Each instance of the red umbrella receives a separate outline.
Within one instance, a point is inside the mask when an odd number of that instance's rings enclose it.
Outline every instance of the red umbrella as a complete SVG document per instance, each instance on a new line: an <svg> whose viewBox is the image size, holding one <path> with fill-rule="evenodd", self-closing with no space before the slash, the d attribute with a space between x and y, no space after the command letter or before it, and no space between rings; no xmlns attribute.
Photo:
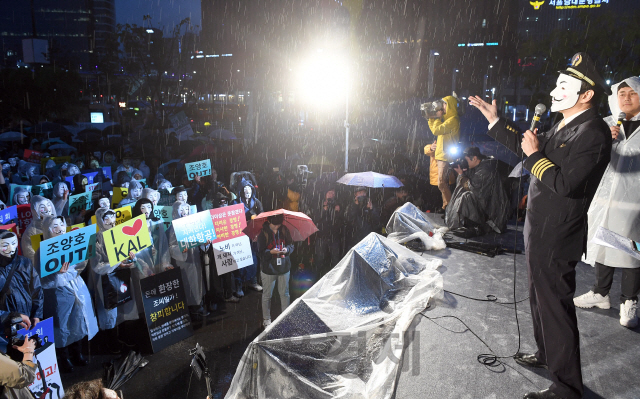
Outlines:
<svg viewBox="0 0 640 399"><path fill-rule="evenodd" d="M255 240L262 229L264 223L268 217L281 214L284 215L284 220L283 224L288 228L294 241L303 241L318 230L311 218L303 213L290 211L283 209L261 213L254 219L248 222L244 232L253 241Z"/></svg>

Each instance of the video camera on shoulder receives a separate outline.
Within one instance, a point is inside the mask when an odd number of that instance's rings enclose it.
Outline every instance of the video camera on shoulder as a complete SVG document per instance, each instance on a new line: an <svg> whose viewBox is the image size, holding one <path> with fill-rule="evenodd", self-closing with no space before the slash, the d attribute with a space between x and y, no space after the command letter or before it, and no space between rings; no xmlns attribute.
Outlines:
<svg viewBox="0 0 640 399"><path fill-rule="evenodd" d="M14 346L22 346L25 341L25 335L19 335L18 332L21 328L20 323L22 323L22 316L15 316L10 318L4 329L4 336L7 342L7 355L16 361L21 361L23 357L23 353L12 347ZM35 351L42 346L42 340L37 333L29 337L35 344Z"/></svg>
<svg viewBox="0 0 640 399"><path fill-rule="evenodd" d="M424 118L429 119L440 118L437 114L439 110L444 112L444 108L445 102L440 99L434 101L421 104L420 109Z"/></svg>
<svg viewBox="0 0 640 399"><path fill-rule="evenodd" d="M467 161L465 157L461 157L450 163L450 165L453 169L458 168L458 167L464 171L469 169L469 166Z"/></svg>

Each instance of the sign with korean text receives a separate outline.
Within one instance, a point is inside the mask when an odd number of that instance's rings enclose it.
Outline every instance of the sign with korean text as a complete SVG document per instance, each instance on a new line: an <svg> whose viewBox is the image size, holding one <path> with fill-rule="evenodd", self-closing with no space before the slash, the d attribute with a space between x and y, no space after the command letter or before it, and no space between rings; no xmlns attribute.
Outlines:
<svg viewBox="0 0 640 399"><path fill-rule="evenodd" d="M132 213L131 208L132 207L127 205L117 209L113 209L116 214L116 226L121 224L131 219L132 217ZM94 214L91 218L91 223L95 225L96 223L96 217Z"/></svg>
<svg viewBox="0 0 640 399"><path fill-rule="evenodd" d="M253 259L250 240L248 236L242 234L242 236L228 240L223 241L212 244L218 276L253 264Z"/></svg>
<svg viewBox="0 0 640 399"><path fill-rule="evenodd" d="M211 164L209 158L201 161L189 163L185 164L188 180L194 180L196 176L201 176L199 177L211 175Z"/></svg>
<svg viewBox="0 0 640 399"><path fill-rule="evenodd" d="M247 227L243 204L237 204L235 205L209 210L216 232L216 238L213 242L223 241L241 236L243 230Z"/></svg>
<svg viewBox="0 0 640 399"><path fill-rule="evenodd" d="M165 230L169 228L173 219L173 210L172 206L161 206L159 205L154 207L154 216L161 219L163 222L165 226Z"/></svg>
<svg viewBox="0 0 640 399"><path fill-rule="evenodd" d="M52 199L53 190L53 186L51 182L47 182L47 183L36 185L31 186L31 191L32 195L38 195L42 196L46 198Z"/></svg>
<svg viewBox="0 0 640 399"><path fill-rule="evenodd" d="M16 220L18 218L17 211L17 207L15 206L10 206L0 211L0 224L5 224L12 220Z"/></svg>
<svg viewBox="0 0 640 399"><path fill-rule="evenodd" d="M180 250L192 248L205 243L209 240L214 241L216 238L216 231L213 225L210 213L207 211L203 211L198 213L186 216L172 221L177 241L178 241Z"/></svg>
<svg viewBox="0 0 640 399"><path fill-rule="evenodd" d="M117 206L128 194L128 188L122 187L113 187L112 203L111 201L112 207L113 207Z"/></svg>
<svg viewBox="0 0 640 399"><path fill-rule="evenodd" d="M23 157L27 162L39 164L41 159L43 155L42 153L37 151L26 149L25 148Z"/></svg>
<svg viewBox="0 0 640 399"><path fill-rule="evenodd" d="M186 302L181 273L179 269L175 268L140 280L144 311L153 351L155 353L165 348L193 335L193 330Z"/></svg>
<svg viewBox="0 0 640 399"><path fill-rule="evenodd" d="M95 179L99 172L95 171L93 172L83 172L82 174L87 178L88 184L93 184ZM74 186L73 177L75 176L68 176L64 179L69 183L70 189L72 192L75 188L75 184Z"/></svg>
<svg viewBox="0 0 640 399"><path fill-rule="evenodd" d="M110 229L103 234L107 254L111 266L115 266L128 258L130 252L138 253L140 251L151 246L151 242L145 215L140 215Z"/></svg>
<svg viewBox="0 0 640 399"><path fill-rule="evenodd" d="M91 238L96 234L95 227L90 226L74 230L60 236L50 238L40 243L40 276L44 277L54 273L57 273L65 262L69 262L71 266L91 258L95 253L95 237Z"/></svg>
<svg viewBox="0 0 640 399"><path fill-rule="evenodd" d="M32 213L30 205L17 205L18 221L18 230L19 234L23 234L27 227L30 223L32 219Z"/></svg>
<svg viewBox="0 0 640 399"><path fill-rule="evenodd" d="M85 192L91 192L95 191L99 184L100 183L95 183L91 184L87 184L85 187Z"/></svg>
<svg viewBox="0 0 640 399"><path fill-rule="evenodd" d="M603 5L608 4L616 0L549 0L548 5L552 7L557 10L574 9L590 9L599 8ZM545 1L537 0L539 1L530 1L530 3L534 8L536 10L540 10L542 5L544 5Z"/></svg>
<svg viewBox="0 0 640 399"><path fill-rule="evenodd" d="M22 335L26 337L30 337L36 334L42 339L42 346L35 350L33 362L37 365L35 381L28 386L29 391L37 398L45 397L64 398L64 392L60 374L58 367L55 348L53 318L49 318L41 321L29 330L24 329L17 331L18 335ZM50 394L54 392L54 397ZM45 395L48 391L49 395Z"/></svg>
<svg viewBox="0 0 640 399"><path fill-rule="evenodd" d="M92 204L91 200L92 196L92 192L87 192L69 196L69 215L75 215L79 214L83 210L87 210L91 209Z"/></svg>

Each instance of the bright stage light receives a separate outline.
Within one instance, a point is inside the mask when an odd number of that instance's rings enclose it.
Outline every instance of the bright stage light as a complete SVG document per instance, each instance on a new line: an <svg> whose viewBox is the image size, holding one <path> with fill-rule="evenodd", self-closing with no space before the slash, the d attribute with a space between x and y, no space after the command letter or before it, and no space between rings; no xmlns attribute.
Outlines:
<svg viewBox="0 0 640 399"><path fill-rule="evenodd" d="M349 82L349 66L346 58L338 55L327 54L327 52L316 52L299 65L295 70L297 73L297 85L300 97L304 101L314 105L314 107L325 108L334 104L343 104L348 93Z"/></svg>

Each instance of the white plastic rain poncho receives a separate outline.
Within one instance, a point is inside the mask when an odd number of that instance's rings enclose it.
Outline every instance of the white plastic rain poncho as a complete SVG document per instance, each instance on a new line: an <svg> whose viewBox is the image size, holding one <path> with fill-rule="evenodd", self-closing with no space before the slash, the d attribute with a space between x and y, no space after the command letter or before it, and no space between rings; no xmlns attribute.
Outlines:
<svg viewBox="0 0 640 399"><path fill-rule="evenodd" d="M141 183L135 180L131 180L129 184L127 196L118 204L118 208L122 207L126 205L131 205L135 204L140 197L142 193L143 187Z"/></svg>
<svg viewBox="0 0 640 399"><path fill-rule="evenodd" d="M144 188L142 191L141 197L139 198L145 198L151 200L154 205L154 209L157 204L160 198L160 193L157 191L151 188Z"/></svg>
<svg viewBox="0 0 640 399"><path fill-rule="evenodd" d="M591 240L600 226L636 241L640 241L640 191L638 187L640 180L640 127L633 132L625 132L621 125L620 135L613 143L610 162L604 174L588 212L588 241L585 262L593 265L597 262L610 267L631 268L640 268L640 261L618 250L591 243ZM618 104L617 93L620 83L611 86L612 94L609 98L609 104L612 115L604 119L609 126L615 126L620 112ZM640 78L632 77L624 80L633 90L640 94ZM633 117L633 121L640 120L640 114Z"/></svg>
<svg viewBox="0 0 640 399"><path fill-rule="evenodd" d="M64 215L66 210L69 208L65 209L68 202L69 189L66 183L62 182L57 182L53 187L53 199L52 201L54 205L56 211L56 215ZM65 191L67 194L67 199L64 198Z"/></svg>
<svg viewBox="0 0 640 399"><path fill-rule="evenodd" d="M31 236L43 233L42 226L43 219L46 214L42 213L41 205L50 210L50 216L57 216L56 210L52 201L44 197L36 195L31 198L31 207L32 219L22 235L21 240L21 247L23 255L29 259L34 263L35 250L33 248L31 240Z"/></svg>
<svg viewBox="0 0 640 399"><path fill-rule="evenodd" d="M41 278L41 284L44 291L44 318L54 317L54 327L55 345L59 348L65 347L82 339L87 336L90 341L98 331L98 327L89 291L84 281L80 275L89 262L83 261L69 267L68 272L51 274ZM43 241L56 236L52 229L53 222L62 218L60 217L46 216L42 224L43 232ZM40 249L36 251L34 266L40 275Z"/></svg>
<svg viewBox="0 0 640 399"><path fill-rule="evenodd" d="M173 225L171 225L167 231L167 236L169 244L169 249L171 257L176 266L181 269L182 278L186 287L185 291L188 306L200 306L203 295L203 283L202 268L199 250L199 247L191 248L185 252L181 250L175 234ZM173 220L180 219L180 207L190 208L187 203L180 201L176 201L173 205Z"/></svg>
<svg viewBox="0 0 640 399"><path fill-rule="evenodd" d="M104 214L109 211L114 212L113 210L105 208L99 208L96 212L96 223L98 227L98 231L96 237L96 253L94 257L90 259L91 272L90 273L90 284L94 293L94 302L100 329L104 330L113 328L119 324L126 320L135 320L139 318L135 299L111 309L105 309L104 304L101 276L110 273L115 272L117 266L110 266L104 242L103 233L108 230L103 221Z"/></svg>

